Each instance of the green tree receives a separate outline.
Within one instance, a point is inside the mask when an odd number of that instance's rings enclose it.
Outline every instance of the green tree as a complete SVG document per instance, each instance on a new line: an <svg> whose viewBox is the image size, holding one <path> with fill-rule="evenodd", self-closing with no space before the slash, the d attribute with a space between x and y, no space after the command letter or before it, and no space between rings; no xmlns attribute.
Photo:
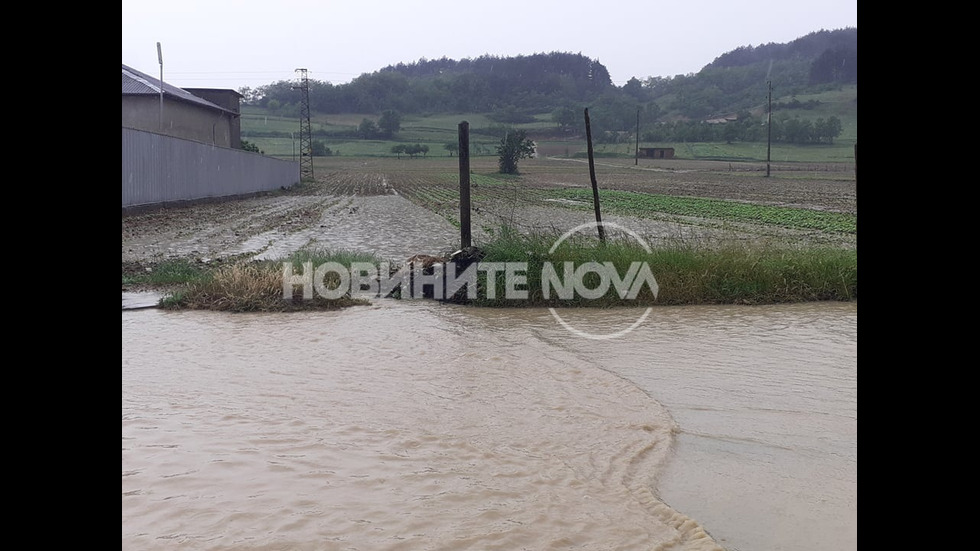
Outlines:
<svg viewBox="0 0 980 551"><path fill-rule="evenodd" d="M641 81L635 77L633 77L623 85L622 90L627 94L637 100L641 100L645 99L646 94L643 89Z"/></svg>
<svg viewBox="0 0 980 551"><path fill-rule="evenodd" d="M364 118L358 128L358 134L361 138L370 139L377 137L379 133L377 124L372 120Z"/></svg>
<svg viewBox="0 0 980 551"><path fill-rule="evenodd" d="M458 143L454 142L449 142L444 145L444 149L445 149L450 152L450 156L452 156L459 151Z"/></svg>
<svg viewBox="0 0 980 551"><path fill-rule="evenodd" d="M327 147L325 143L319 140L312 140L311 145L312 152L312 156L329 156L333 154L329 147Z"/></svg>
<svg viewBox="0 0 980 551"><path fill-rule="evenodd" d="M593 138L597 141L618 141L623 138L622 132L632 131L635 127L638 105L629 99L611 94L606 94L597 99L590 108L590 122Z"/></svg>
<svg viewBox="0 0 980 551"><path fill-rule="evenodd" d="M260 91L247 86L243 86L245 87L240 87L237 91L242 97L241 104L249 105L253 105L257 104L261 97Z"/></svg>
<svg viewBox="0 0 980 551"><path fill-rule="evenodd" d="M842 124L839 118L832 116L828 119L818 118L814 124L814 129L817 141L825 141L829 143L833 143L834 138L838 137L842 131Z"/></svg>
<svg viewBox="0 0 980 551"><path fill-rule="evenodd" d="M785 141L789 143L803 144L812 141L813 133L813 125L811 121L807 119L800 119L798 116L785 121L782 134Z"/></svg>
<svg viewBox="0 0 980 551"><path fill-rule="evenodd" d="M734 122L730 122L723 125L722 134L724 139L727 144L733 143L739 136L739 129Z"/></svg>
<svg viewBox="0 0 980 551"><path fill-rule="evenodd" d="M497 148L497 152L499 157L498 162L500 173L511 174L516 174L518 171L518 162L522 159L531 157L535 152L535 146L533 141L527 138L525 130L517 130L508 133L501 141Z"/></svg>
<svg viewBox="0 0 980 551"><path fill-rule="evenodd" d="M563 106L555 109L552 113L552 121L556 123L561 129L574 128L578 126L579 121L578 112L574 109L568 106Z"/></svg>
<svg viewBox="0 0 980 551"><path fill-rule="evenodd" d="M389 138L399 131L402 118L401 114L394 110L389 109L382 112L379 120L377 124L381 134L384 138Z"/></svg>
<svg viewBox="0 0 980 551"><path fill-rule="evenodd" d="M400 160L400 155L407 152L407 146L404 144L398 144L391 147L391 153L394 153Z"/></svg>
<svg viewBox="0 0 980 551"><path fill-rule="evenodd" d="M405 152L413 158L420 154L424 154L428 152L429 148L418 143L405 146Z"/></svg>

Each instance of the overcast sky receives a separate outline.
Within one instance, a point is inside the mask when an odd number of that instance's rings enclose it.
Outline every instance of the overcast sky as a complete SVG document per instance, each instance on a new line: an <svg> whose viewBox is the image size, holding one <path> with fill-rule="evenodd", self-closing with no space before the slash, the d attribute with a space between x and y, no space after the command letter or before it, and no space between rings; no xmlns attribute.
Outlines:
<svg viewBox="0 0 980 551"><path fill-rule="evenodd" d="M444 57L457 60L489 54L502 57L554 52L580 53L601 62L609 71L614 84L623 85L628 79L695 73L722 54L741 46L785 43L815 31L857 27L857 0L682 0L678 1L490 0L486 2L433 0L410 1L400 0L122 0L122 63L158 78L160 72L156 44L161 42L164 81L180 87L227 88L255 87L298 77L297 68L307 68L309 78L339 84L390 65Z"/></svg>

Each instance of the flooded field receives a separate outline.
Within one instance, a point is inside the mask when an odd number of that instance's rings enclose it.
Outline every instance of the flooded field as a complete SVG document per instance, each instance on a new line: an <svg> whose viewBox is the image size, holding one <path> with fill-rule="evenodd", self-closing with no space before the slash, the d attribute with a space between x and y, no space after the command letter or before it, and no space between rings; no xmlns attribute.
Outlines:
<svg viewBox="0 0 980 551"><path fill-rule="evenodd" d="M340 311L269 314L128 310L125 286L122 332L123 549L206 549L415 550L514 549L802 551L857 549L857 303L738 307L661 307L625 338L599 342L580 338L562 328L545 309L481 309L391 298ZM122 266L142 270L168 258L276 258L305 247L360 250L400 262L415 254L444 254L459 245L455 159L337 159L323 159L314 184L267 196L151 210L122 216ZM855 182L845 169L787 173L768 181L715 164L647 164L634 168L624 164L597 167L600 184L622 189L789 205L839 212L856 212ZM587 166L574 161L537 159L522 162L520 178L495 178L493 159L474 162L474 242L489 237L504 224L523 229L567 229L595 219L591 211L556 204L547 190L589 186ZM855 246L855 238L666 216L629 217L611 213L603 218L633 229L649 240L709 243L724 239L788 239ZM570 322L602 332L622 325L625 311L583 309L566 315Z"/></svg>
<svg viewBox="0 0 980 551"><path fill-rule="evenodd" d="M268 196L161 209L122 217L122 263L151 263L174 257L191 257L206 260L236 255L276 258L305 247L357 249L400 261L416 254L444 254L459 246L458 166L453 158L430 159L318 159L315 183ZM812 171L793 170L767 179L755 172L729 171L726 163L666 161L633 166L622 160L617 164L602 163L596 170L601 189L724 199L856 214L856 183L845 167L813 167ZM495 176L495 160L478 157L472 164L472 228L474 243L493 236L503 225L526 231L561 232L596 219L591 209L554 199L549 190L591 187L587 164L572 159L529 159L522 162L520 177ZM632 229L652 244L678 242L697 245L734 239L774 240L783 239L854 247L857 237L652 213L642 216L628 216L606 211L602 219Z"/></svg>

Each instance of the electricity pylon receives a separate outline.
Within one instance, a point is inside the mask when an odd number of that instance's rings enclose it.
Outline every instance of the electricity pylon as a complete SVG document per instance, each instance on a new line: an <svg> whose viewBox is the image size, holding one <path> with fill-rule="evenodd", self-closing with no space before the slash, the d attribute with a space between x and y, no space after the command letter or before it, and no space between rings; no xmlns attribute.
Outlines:
<svg viewBox="0 0 980 551"><path fill-rule="evenodd" d="M310 117L309 90L309 85L307 75L307 69L303 68L299 68L295 70L301 73L300 81L300 85L291 87L294 89L298 89L302 92L300 123L300 150L301 154L300 158L301 180L313 180L313 164L312 137Z"/></svg>

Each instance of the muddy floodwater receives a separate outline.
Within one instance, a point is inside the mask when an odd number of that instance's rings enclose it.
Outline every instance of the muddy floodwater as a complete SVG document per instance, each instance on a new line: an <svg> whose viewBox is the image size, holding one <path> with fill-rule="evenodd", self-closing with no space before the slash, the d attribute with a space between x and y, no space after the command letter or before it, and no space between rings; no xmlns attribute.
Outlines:
<svg viewBox="0 0 980 551"><path fill-rule="evenodd" d="M480 309L421 301L388 299L342 311L281 314L234 314L143 309L122 312L122 547L127 550L186 549L464 550L511 549L817 551L857 549L857 303L762 306L659 307L632 332L611 341L584 339L558 324L547 309ZM585 310L563 313L568 324L603 334L630 324L638 310Z"/></svg>
<svg viewBox="0 0 980 551"><path fill-rule="evenodd" d="M122 549L127 550L336 550L843 551L857 550L857 302L756 306L658 307L621 338L597 340L581 336L613 334L632 326L643 309L562 309L562 324L546 309L483 309L425 301L385 299L340 311L279 314L237 314L153 309L156 298L128 296L127 274L139 274L172 257L208 263L228 258L277 259L306 248L353 249L400 263L415 254L446 255L460 243L456 159L348 159L338 156L319 160L316 182L284 193L124 214L122 224ZM733 171L730 164L642 160L639 166L597 166L603 189L728 200L856 214L856 179L841 170L776 171L773 178ZM594 219L593 212L560 203L554 190L590 186L590 173L573 160L526 159L519 180L495 178L495 158L474 159L473 239L479 245L506 228L562 233ZM640 217L604 211L604 220L632 229L653 245L709 246L730 239L856 247L856 235L649 212Z"/></svg>

